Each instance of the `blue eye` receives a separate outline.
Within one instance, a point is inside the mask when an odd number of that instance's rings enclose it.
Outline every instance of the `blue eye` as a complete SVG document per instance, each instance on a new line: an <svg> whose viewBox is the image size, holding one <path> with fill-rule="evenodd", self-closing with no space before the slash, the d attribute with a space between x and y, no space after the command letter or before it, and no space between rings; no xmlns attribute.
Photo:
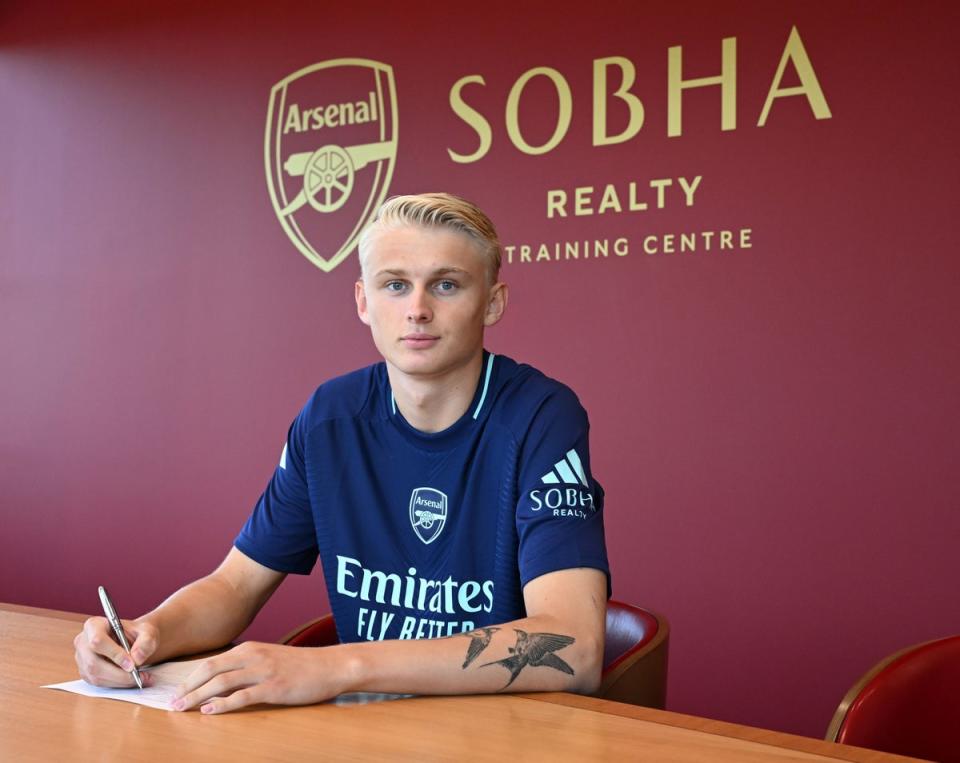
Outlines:
<svg viewBox="0 0 960 763"><path fill-rule="evenodd" d="M389 292L399 293L404 290L405 286L402 282L398 281L388 281L383 287Z"/></svg>
<svg viewBox="0 0 960 763"><path fill-rule="evenodd" d="M442 293L451 293L457 290L458 284L452 281L448 280L439 281L435 288Z"/></svg>

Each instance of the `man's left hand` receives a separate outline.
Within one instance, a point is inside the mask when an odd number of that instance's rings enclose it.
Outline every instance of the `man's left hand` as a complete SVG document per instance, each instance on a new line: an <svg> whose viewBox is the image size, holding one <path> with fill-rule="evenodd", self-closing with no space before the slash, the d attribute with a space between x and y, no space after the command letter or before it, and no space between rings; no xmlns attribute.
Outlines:
<svg viewBox="0 0 960 763"><path fill-rule="evenodd" d="M198 706L204 714L218 714L255 704L305 705L324 701L348 690L343 677L343 662L330 653L339 650L335 647L309 649L256 642L246 642L222 654L205 659L178 688L171 706L176 710L187 710Z"/></svg>

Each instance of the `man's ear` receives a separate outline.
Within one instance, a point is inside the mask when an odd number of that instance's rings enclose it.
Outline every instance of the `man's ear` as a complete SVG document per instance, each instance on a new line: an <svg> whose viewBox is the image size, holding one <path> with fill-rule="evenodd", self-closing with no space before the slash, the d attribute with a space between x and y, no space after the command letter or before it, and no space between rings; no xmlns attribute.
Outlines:
<svg viewBox="0 0 960 763"><path fill-rule="evenodd" d="M365 292L362 277L355 282L355 299L357 307L357 313L361 321L368 326L370 325L370 320L368 312Z"/></svg>
<svg viewBox="0 0 960 763"><path fill-rule="evenodd" d="M508 300L508 285L502 282L498 282L491 288L484 317L484 326L493 326L501 319L506 309Z"/></svg>

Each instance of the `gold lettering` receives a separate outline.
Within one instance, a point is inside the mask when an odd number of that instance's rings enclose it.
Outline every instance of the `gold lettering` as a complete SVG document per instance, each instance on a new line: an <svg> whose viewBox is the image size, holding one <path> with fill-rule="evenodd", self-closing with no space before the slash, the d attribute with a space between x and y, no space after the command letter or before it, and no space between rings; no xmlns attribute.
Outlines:
<svg viewBox="0 0 960 763"><path fill-rule="evenodd" d="M574 207L574 212L575 216L579 216L592 215L594 210L590 207L591 201L590 197L594 190L592 186L580 187L575 188L574 193L575 202Z"/></svg>
<svg viewBox="0 0 960 763"><path fill-rule="evenodd" d="M611 247L618 258L629 255L630 241L626 236L614 239L610 238L556 241L549 243L541 242L530 245L511 245L503 247L508 263L521 262L555 262L584 259L609 259ZM645 245L650 254L657 253L657 244L659 240L655 234L647 238ZM514 254L519 249L520 255L519 261L515 259Z"/></svg>
<svg viewBox="0 0 960 763"><path fill-rule="evenodd" d="M330 104L324 108L324 120L327 126L334 127L338 125L339 121L339 107L335 104Z"/></svg>
<svg viewBox="0 0 960 763"><path fill-rule="evenodd" d="M630 211L645 211L647 208L647 202L639 202L636 195L637 185L634 181L629 184L629 207Z"/></svg>
<svg viewBox="0 0 960 763"><path fill-rule="evenodd" d="M532 155L541 155L555 148L565 136L570 125L572 114L572 96L569 85L561 73L551 67L536 67L525 72L514 84L508 96L506 108L506 125L508 134L515 147L525 153ZM540 146L533 146L527 143L521 134L519 126L519 103L524 87L535 76L545 76L553 82L557 92L559 104L557 121L553 134L547 142Z"/></svg>
<svg viewBox="0 0 960 763"><path fill-rule="evenodd" d="M314 130L323 127L323 121L320 116L319 109L315 115L313 109L304 109L300 115L300 132L306 132L310 121L310 117L313 116Z"/></svg>
<svg viewBox="0 0 960 763"><path fill-rule="evenodd" d="M603 214L609 209L613 209L617 212L623 212L614 184L607 184L604 191L598 210L598 214Z"/></svg>
<svg viewBox="0 0 960 763"><path fill-rule="evenodd" d="M687 206L694 206L694 195L702 179L701 175L696 176L691 184L683 177L679 177L678 181L684 192Z"/></svg>
<svg viewBox="0 0 960 763"><path fill-rule="evenodd" d="M492 131L489 123L483 116L464 101L461 92L465 85L475 83L485 86L485 81L481 75L471 75L462 78L455 83L450 92L450 105L454 112L465 122L476 131L479 139L478 148L471 154L458 154L448 147L447 151L450 157L454 162L463 163L475 162L487 154L492 144Z"/></svg>
<svg viewBox="0 0 960 763"><path fill-rule="evenodd" d="M668 255L676 253L695 252L701 247L704 252L714 250L714 243L717 242L720 250L736 250L738 237L741 250L751 248L750 237L752 230L748 228L742 228L737 230L708 230L696 232L666 233L661 235L651 234L644 238L642 244L644 251L649 255Z"/></svg>
<svg viewBox="0 0 960 763"><path fill-rule="evenodd" d="M635 65L625 57L614 56L595 60L593 64L593 146L617 144L624 142L635 136L644 123L644 107L639 98L628 90L636 80ZM621 74L621 84L612 96L620 99L627 105L629 112L629 120L626 128L617 135L607 135L607 69L611 66L619 67Z"/></svg>
<svg viewBox="0 0 960 763"><path fill-rule="evenodd" d="M729 37L722 40L722 52L721 75L688 80L682 80L682 45L668 48L668 136L673 137L682 135L682 90L717 85L721 86L721 130L726 131L736 129L736 37Z"/></svg>
<svg viewBox="0 0 960 763"><path fill-rule="evenodd" d="M283 134L286 134L291 131L300 132L300 119L299 108L296 103L292 103L289 108L287 117L284 124Z"/></svg>
<svg viewBox="0 0 960 763"><path fill-rule="evenodd" d="M816 120L832 118L832 114L827 103L812 65L803 44L796 26L793 25L759 119L758 126L763 127L767 120L774 98L805 94ZM800 86L780 89L780 85L788 60L792 63L801 82Z"/></svg>
<svg viewBox="0 0 960 763"><path fill-rule="evenodd" d="M665 187L672 185L672 179L656 179L650 181L650 187L657 189L657 208L660 209L664 208L665 202Z"/></svg>
<svg viewBox="0 0 960 763"><path fill-rule="evenodd" d="M567 217L566 207L567 195L565 191L561 189L547 190L547 218L552 219L555 213L562 217Z"/></svg>

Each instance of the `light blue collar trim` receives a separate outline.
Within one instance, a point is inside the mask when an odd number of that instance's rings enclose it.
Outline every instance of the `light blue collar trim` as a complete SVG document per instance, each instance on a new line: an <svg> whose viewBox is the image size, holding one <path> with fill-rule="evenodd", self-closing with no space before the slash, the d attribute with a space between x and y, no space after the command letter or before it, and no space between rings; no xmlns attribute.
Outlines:
<svg viewBox="0 0 960 763"><path fill-rule="evenodd" d="M477 406L473 414L472 418L476 420L483 406L487 394L492 371L493 363L495 356L493 353L489 353L482 393Z"/></svg>
<svg viewBox="0 0 960 763"><path fill-rule="evenodd" d="M478 404L472 416L475 421L478 417L482 408L488 391L495 355L491 352L488 357L483 387ZM396 403L394 394L391 388L390 396L392 412L395 415L397 411Z"/></svg>

